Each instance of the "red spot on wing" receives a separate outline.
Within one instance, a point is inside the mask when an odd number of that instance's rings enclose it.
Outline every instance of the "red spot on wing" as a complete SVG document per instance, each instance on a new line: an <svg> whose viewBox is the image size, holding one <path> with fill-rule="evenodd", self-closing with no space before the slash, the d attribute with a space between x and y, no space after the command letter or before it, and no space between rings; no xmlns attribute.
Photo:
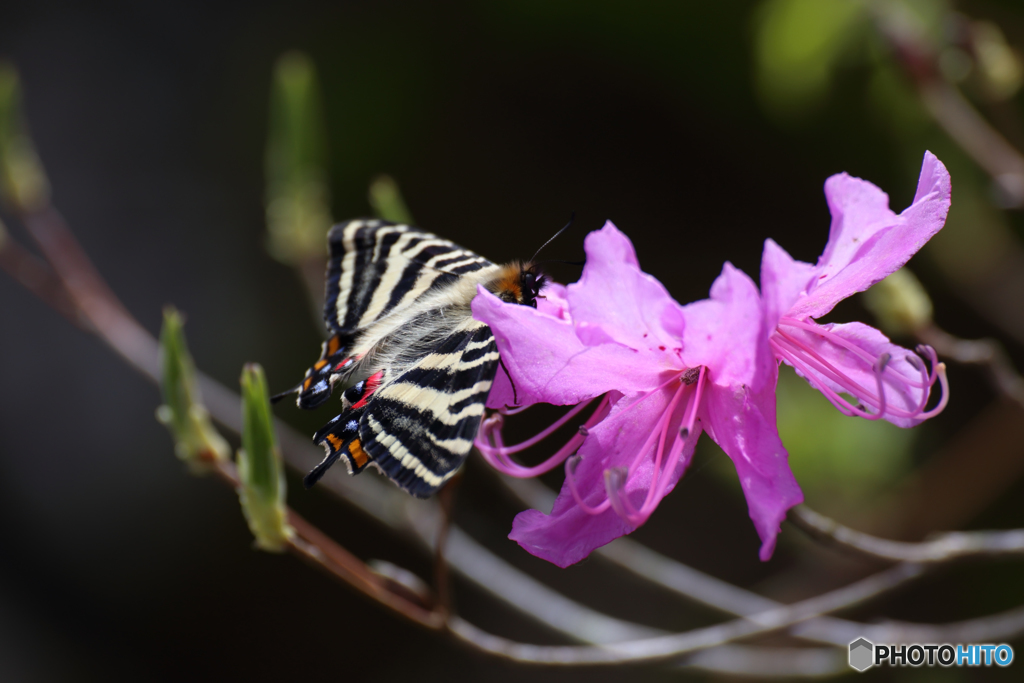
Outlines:
<svg viewBox="0 0 1024 683"><path fill-rule="evenodd" d="M365 406L371 396L380 386L383 376L383 371L379 371L367 378L362 397L359 401L352 406L351 409L357 409Z"/></svg>

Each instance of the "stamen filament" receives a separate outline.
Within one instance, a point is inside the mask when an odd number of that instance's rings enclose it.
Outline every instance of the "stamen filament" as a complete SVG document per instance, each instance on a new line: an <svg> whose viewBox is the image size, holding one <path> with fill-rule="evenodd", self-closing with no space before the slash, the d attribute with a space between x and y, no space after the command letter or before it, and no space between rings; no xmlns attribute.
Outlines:
<svg viewBox="0 0 1024 683"><path fill-rule="evenodd" d="M581 460L580 455L575 455L565 460L566 481L576 504L587 514L594 516L601 514L607 510L611 504L610 499L606 498L604 501L595 507L591 507L585 503L579 493L575 479L575 470Z"/></svg>
<svg viewBox="0 0 1024 683"><path fill-rule="evenodd" d="M538 442L552 433L569 419L592 402L593 398L575 407L551 426L536 436L516 446L505 447L502 441L501 430L503 419L500 414L495 414L485 419L475 443L477 448L488 463L503 473L516 478L531 478L547 472L555 468L580 447L586 438L585 434L577 433L558 451L539 465L527 467L512 461L508 456ZM592 428L607 416L609 410L609 400L606 395L584 424L585 429ZM487 443L488 436L493 441L494 445Z"/></svg>
<svg viewBox="0 0 1024 683"><path fill-rule="evenodd" d="M805 330L822 337L834 344L850 351L859 357L868 365L873 365L877 359L862 348L841 336L817 324L798 320L793 318L781 318L779 325L786 325ZM925 385L917 385L914 379L906 376L899 372L895 371L904 381L919 388L924 388ZM806 346L804 344L790 335L786 335L799 345ZM780 328L779 332L784 334Z"/></svg>

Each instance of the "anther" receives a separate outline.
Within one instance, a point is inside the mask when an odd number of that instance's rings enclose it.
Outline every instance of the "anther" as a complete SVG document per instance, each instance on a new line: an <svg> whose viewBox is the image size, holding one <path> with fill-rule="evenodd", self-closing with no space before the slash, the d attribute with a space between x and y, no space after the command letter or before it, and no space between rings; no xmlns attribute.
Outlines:
<svg viewBox="0 0 1024 683"><path fill-rule="evenodd" d="M683 373L680 379L681 382L686 385L692 385L698 380L700 373L701 366L697 366L688 369Z"/></svg>
<svg viewBox="0 0 1024 683"><path fill-rule="evenodd" d="M689 435L689 429L686 427L682 427L679 433L681 438L686 439Z"/></svg>
<svg viewBox="0 0 1024 683"><path fill-rule="evenodd" d="M584 425L580 425L578 429L579 434L585 437L589 436L589 432L588 428Z"/></svg>
<svg viewBox="0 0 1024 683"><path fill-rule="evenodd" d="M577 454L572 456L567 459L566 464L567 472L570 477L574 477L576 470L583 457Z"/></svg>
<svg viewBox="0 0 1024 683"><path fill-rule="evenodd" d="M891 354L887 353L882 353L878 358L875 364L874 369L875 373L880 373L884 371L891 359Z"/></svg>
<svg viewBox="0 0 1024 683"><path fill-rule="evenodd" d="M922 361L917 356L909 355L904 358L913 368L921 372L923 369Z"/></svg>

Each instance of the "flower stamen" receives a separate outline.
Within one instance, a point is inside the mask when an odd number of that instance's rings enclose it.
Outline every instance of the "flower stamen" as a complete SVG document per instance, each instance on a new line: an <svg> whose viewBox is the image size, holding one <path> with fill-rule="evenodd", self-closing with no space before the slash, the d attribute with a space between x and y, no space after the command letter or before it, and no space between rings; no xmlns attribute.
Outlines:
<svg viewBox="0 0 1024 683"><path fill-rule="evenodd" d="M487 462L500 472L516 478L531 478L550 471L559 465L582 445L591 428L605 418L610 410L610 400L605 396L594 411L569 441L552 456L540 464L532 467L523 466L511 460L510 455L530 447L549 436L593 401L586 401L574 407L553 424L533 437L513 446L505 446L501 434L504 419L502 413L495 413L484 419L474 444Z"/></svg>
<svg viewBox="0 0 1024 683"><path fill-rule="evenodd" d="M944 408L948 400L948 384L934 349L924 345L918 346L918 352L927 357L931 367L931 372L919 357L911 355L903 357L908 365L920 374L920 379L905 375L892 364L891 354L887 353L874 357L862 348L828 329L810 323L784 317L769 342L778 357L790 364L830 401L843 414L871 420L894 418L918 421L934 416ZM871 390L822 356L817 350L785 327L807 331L851 353L870 367L876 386ZM942 384L942 399L932 411L925 411L932 388L938 380ZM892 396L904 396L910 401L915 389L921 392L920 399L914 400L914 407L902 408L892 404ZM835 390L825 385L820 378L830 381L857 401L853 406Z"/></svg>

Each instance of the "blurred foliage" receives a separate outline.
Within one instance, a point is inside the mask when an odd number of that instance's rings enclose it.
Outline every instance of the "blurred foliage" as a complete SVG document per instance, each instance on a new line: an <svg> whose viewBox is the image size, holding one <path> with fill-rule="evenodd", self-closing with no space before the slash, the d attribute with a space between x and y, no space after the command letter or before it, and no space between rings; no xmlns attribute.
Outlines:
<svg viewBox="0 0 1024 683"><path fill-rule="evenodd" d="M841 415L821 393L811 387L788 366L782 366L778 384L778 424L780 435L790 455L790 464L805 493L808 503L834 514L838 512L855 514L856 508L876 496L910 469L910 448L916 435L913 430L902 429L882 420L872 421Z"/></svg>
<svg viewBox="0 0 1024 683"><path fill-rule="evenodd" d="M920 282L908 268L901 268L862 294L865 305L878 320L881 328L887 335L906 335L923 328L931 322L933 310L931 299Z"/></svg>
<svg viewBox="0 0 1024 683"><path fill-rule="evenodd" d="M951 82L965 81L972 73L972 66L976 67L981 91L986 98L994 102L1005 101L1016 94L1024 81L1024 66L1020 52L1009 45L1000 27L991 21L977 21L970 24L971 42L973 49L972 53L966 53L961 49L954 47L947 48L940 57L940 65L943 69L943 73ZM971 60L972 54L974 59L973 66Z"/></svg>
<svg viewBox="0 0 1024 683"><path fill-rule="evenodd" d="M821 103L828 93L833 71L847 51L867 35L867 8L864 2L853 0L769 0L762 4L756 17L755 63L758 91L765 106L769 111L785 116L801 113Z"/></svg>
<svg viewBox="0 0 1024 683"><path fill-rule="evenodd" d="M266 153L266 214L268 229L268 248L274 257L288 264L295 264L310 256L321 256L325 253L326 233L332 223L326 166L327 148L319 83L313 63L305 54L290 51L280 58L275 67L272 85L268 143Z"/></svg>
<svg viewBox="0 0 1024 683"><path fill-rule="evenodd" d="M200 473L208 471L210 463L227 461L230 455L229 446L213 426L208 413L202 402L196 381L194 364L186 343L183 328L184 321L180 313L169 306L164 311L164 319L160 339L160 347L162 372L161 387L164 403L157 409L157 419L168 427L175 441L175 452L180 459L187 463L193 472Z"/></svg>
<svg viewBox="0 0 1024 683"><path fill-rule="evenodd" d="M242 448L238 452L237 461L240 484L238 491L243 511L258 548L272 552L283 552L294 532L286 520L286 486L281 455L274 428L266 380L262 367L255 364L245 365L240 381L242 390L243 412Z"/></svg>
<svg viewBox="0 0 1024 683"><path fill-rule="evenodd" d="M20 212L29 212L46 204L49 200L50 190L49 183L26 127L21 102L21 91L18 74L13 65L5 61L0 61L0 198L6 206Z"/></svg>
<svg viewBox="0 0 1024 683"><path fill-rule="evenodd" d="M393 178L387 175L381 175L374 179L369 187L368 200L376 215L386 220L398 223L413 224L413 219L396 182Z"/></svg>

